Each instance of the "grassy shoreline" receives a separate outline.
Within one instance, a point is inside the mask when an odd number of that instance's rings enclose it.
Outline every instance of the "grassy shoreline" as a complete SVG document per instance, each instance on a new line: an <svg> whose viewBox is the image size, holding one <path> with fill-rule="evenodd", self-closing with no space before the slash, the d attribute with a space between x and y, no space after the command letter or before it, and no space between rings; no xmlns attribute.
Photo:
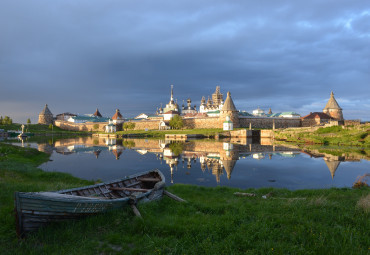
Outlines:
<svg viewBox="0 0 370 255"><path fill-rule="evenodd" d="M0 228L0 246L3 254L368 254L370 248L368 232L370 228L369 213L370 188L355 189L345 188L339 189L290 191L285 189L274 189L268 188L243 190L225 187L209 188L190 185L174 185L167 189L189 201L186 205L166 198L156 202L138 205L144 219L137 219L128 208L81 220L51 225L32 235L26 240L18 241L15 234L15 221L13 213L13 191L29 191L52 190L75 187L91 184L93 182L75 178L68 174L43 171L36 167L49 159L47 154L28 148L22 148L6 144L0 143ZM238 197L233 194L238 191L256 193L256 197ZM267 200L261 197L269 193Z"/></svg>
<svg viewBox="0 0 370 255"><path fill-rule="evenodd" d="M370 147L370 123L356 126L338 126L315 128L289 128L281 130L277 130L274 132L275 140L279 141L283 141L296 143L301 144L315 144L332 145L349 146Z"/></svg>
<svg viewBox="0 0 370 255"><path fill-rule="evenodd" d="M49 125L37 124L27 124L24 129L25 133L31 133L34 135L43 135L41 136L48 135L66 135L64 134L74 135L79 134L77 135L91 134L90 132L82 131L74 131L62 129L54 125L52 129L49 128ZM0 129L4 129L6 131L17 131L22 130L21 127L22 124L14 123L13 124L7 125L0 125Z"/></svg>

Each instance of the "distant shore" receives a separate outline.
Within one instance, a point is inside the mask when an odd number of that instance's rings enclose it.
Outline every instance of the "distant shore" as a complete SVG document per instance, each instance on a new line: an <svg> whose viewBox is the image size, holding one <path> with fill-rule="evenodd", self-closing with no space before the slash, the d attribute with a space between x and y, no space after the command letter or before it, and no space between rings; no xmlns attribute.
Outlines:
<svg viewBox="0 0 370 255"><path fill-rule="evenodd" d="M75 131L65 130L58 127L54 126L39 124L26 124L28 125L24 125L24 131L26 134L37 135L60 135L67 134L72 135L76 134L77 135L81 135L92 134L92 132L79 131ZM0 129L10 132L18 131L19 132L23 129L21 128L22 124L14 123L12 124L4 125L0 125Z"/></svg>
<svg viewBox="0 0 370 255"><path fill-rule="evenodd" d="M275 141L281 141L290 142L300 144L319 144L328 145L351 146L370 147L370 122L365 124L350 126L342 126L302 128L290 128L278 130L275 131Z"/></svg>

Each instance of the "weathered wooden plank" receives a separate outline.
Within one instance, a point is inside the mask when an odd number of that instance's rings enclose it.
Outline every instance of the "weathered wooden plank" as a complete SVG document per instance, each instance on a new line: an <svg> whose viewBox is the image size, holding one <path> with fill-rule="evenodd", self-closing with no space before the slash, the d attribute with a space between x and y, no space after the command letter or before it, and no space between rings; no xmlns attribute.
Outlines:
<svg viewBox="0 0 370 255"><path fill-rule="evenodd" d="M115 187L111 187L110 190L125 191L131 191L142 192L146 192L151 190L149 189L133 188L127 188Z"/></svg>
<svg viewBox="0 0 370 255"><path fill-rule="evenodd" d="M135 204L130 204L131 207L133 211L136 216L141 218L142 217L140 212L137 208Z"/></svg>
<svg viewBox="0 0 370 255"><path fill-rule="evenodd" d="M164 189L163 194L164 194L171 198L172 199L173 199L180 202L187 202L187 201L169 192L165 190Z"/></svg>
<svg viewBox="0 0 370 255"><path fill-rule="evenodd" d="M139 185L142 183L140 182L135 182L131 183L127 185L124 186L128 188L130 187L137 186L135 185Z"/></svg>
<svg viewBox="0 0 370 255"><path fill-rule="evenodd" d="M235 192L234 195L239 196L256 197L255 196L257 195L254 193L249 193Z"/></svg>
<svg viewBox="0 0 370 255"><path fill-rule="evenodd" d="M158 178L138 178L139 181L146 182L158 182L161 180Z"/></svg>
<svg viewBox="0 0 370 255"><path fill-rule="evenodd" d="M99 189L101 193L99 194L101 194L105 197L108 197L105 193L101 188L101 186L98 186Z"/></svg>

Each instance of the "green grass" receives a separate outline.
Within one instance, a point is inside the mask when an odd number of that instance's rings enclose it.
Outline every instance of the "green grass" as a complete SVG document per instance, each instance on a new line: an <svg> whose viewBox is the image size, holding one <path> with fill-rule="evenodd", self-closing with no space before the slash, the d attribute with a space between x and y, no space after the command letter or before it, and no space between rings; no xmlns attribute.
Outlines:
<svg viewBox="0 0 370 255"><path fill-rule="evenodd" d="M46 154L30 149L25 149L0 143L1 158L0 167L0 238L1 254L369 254L370 246L368 232L370 228L369 213L370 188L289 191L284 189L249 189L243 191L256 193L257 197L237 197L232 193L242 190L223 187L209 188L187 185L174 185L167 189L190 202L181 203L165 198L157 202L137 205L144 218L136 218L128 208L76 221L69 221L62 224L52 224L31 235L27 239L18 241L15 234L15 221L13 213L13 191L28 191L54 190L91 184L91 182L80 180L67 174L44 172L35 167L48 159ZM260 197L268 193L272 196L266 199Z"/></svg>
<svg viewBox="0 0 370 255"><path fill-rule="evenodd" d="M83 134L87 132L79 131L71 131L62 129L54 125L52 131L49 127L49 125L35 124L28 124L30 125L25 125L25 127L24 131L27 132L37 134L56 133L62 134L65 133L78 133ZM4 129L5 131L12 130L21 130L21 125L23 124L14 123L10 125L0 125L0 129Z"/></svg>
<svg viewBox="0 0 370 255"><path fill-rule="evenodd" d="M370 124L364 124L357 126L346 126L348 127L336 126L323 128L319 128L315 131L311 132L304 128L302 129L292 129L280 130L275 132L275 140L283 140L289 142L312 144L337 145L370 147Z"/></svg>

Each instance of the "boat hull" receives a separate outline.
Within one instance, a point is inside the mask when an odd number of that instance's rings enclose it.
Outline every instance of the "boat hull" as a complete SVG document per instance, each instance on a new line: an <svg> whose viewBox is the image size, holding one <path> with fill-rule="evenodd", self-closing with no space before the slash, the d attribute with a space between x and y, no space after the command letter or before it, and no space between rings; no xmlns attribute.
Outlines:
<svg viewBox="0 0 370 255"><path fill-rule="evenodd" d="M163 196L163 192L165 185L165 178L159 170L153 170L156 174L160 176L160 181L155 184L153 188L149 189L145 192L130 192L124 197L120 198L92 197L70 195L67 193L73 193L77 190L84 190L99 187L100 184L79 188L54 192L15 192L15 208L17 228L17 232L20 237L24 237L28 233L34 231L43 226L51 222L55 222L74 219L77 219L91 215L95 215L113 210L122 208L130 204L143 203L159 199ZM140 178L140 176L149 172L139 174L126 178L108 183L104 183L104 186L121 182L135 178Z"/></svg>

